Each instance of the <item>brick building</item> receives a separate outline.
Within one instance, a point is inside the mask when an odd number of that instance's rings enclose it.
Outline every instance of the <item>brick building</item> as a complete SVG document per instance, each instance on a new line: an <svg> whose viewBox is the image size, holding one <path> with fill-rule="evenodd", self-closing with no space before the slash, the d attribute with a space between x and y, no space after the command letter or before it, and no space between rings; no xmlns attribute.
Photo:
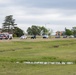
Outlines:
<svg viewBox="0 0 76 75"><path fill-rule="evenodd" d="M62 36L64 33L64 31L57 31L56 34L56 36Z"/></svg>

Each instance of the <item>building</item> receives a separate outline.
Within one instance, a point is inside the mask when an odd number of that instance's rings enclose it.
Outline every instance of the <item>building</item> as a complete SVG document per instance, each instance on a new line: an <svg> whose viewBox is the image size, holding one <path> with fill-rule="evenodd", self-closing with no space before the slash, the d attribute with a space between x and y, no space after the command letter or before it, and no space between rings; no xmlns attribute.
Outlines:
<svg viewBox="0 0 76 75"><path fill-rule="evenodd" d="M56 36L63 36L65 32L63 31L57 31L56 34Z"/></svg>

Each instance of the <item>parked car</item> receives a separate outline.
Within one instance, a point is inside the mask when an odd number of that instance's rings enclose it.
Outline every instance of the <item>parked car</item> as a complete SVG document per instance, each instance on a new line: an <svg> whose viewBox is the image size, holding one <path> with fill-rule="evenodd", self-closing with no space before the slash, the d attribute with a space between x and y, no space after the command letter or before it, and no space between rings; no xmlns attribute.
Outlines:
<svg viewBox="0 0 76 75"><path fill-rule="evenodd" d="M6 33L1 33L0 36L0 40L5 39L12 39L13 38L12 34Z"/></svg>
<svg viewBox="0 0 76 75"><path fill-rule="evenodd" d="M23 35L19 38L22 39L27 39L27 36Z"/></svg>
<svg viewBox="0 0 76 75"><path fill-rule="evenodd" d="M9 38L7 39L11 39L9 40L13 39L13 34L8 34Z"/></svg>
<svg viewBox="0 0 76 75"><path fill-rule="evenodd" d="M76 35L74 35L74 38L76 38Z"/></svg>
<svg viewBox="0 0 76 75"><path fill-rule="evenodd" d="M67 38L67 35L64 35L63 38Z"/></svg>
<svg viewBox="0 0 76 75"><path fill-rule="evenodd" d="M31 38L32 39L36 39L36 35L32 35Z"/></svg>
<svg viewBox="0 0 76 75"><path fill-rule="evenodd" d="M74 38L74 36L72 35L70 35L69 38Z"/></svg>
<svg viewBox="0 0 76 75"><path fill-rule="evenodd" d="M55 36L55 38L60 38L59 34L58 36Z"/></svg>
<svg viewBox="0 0 76 75"><path fill-rule="evenodd" d="M4 39L8 39L10 37L8 35L4 34L0 34L0 40Z"/></svg>
<svg viewBox="0 0 76 75"><path fill-rule="evenodd" d="M43 35L43 38L48 38L50 36L46 35Z"/></svg>

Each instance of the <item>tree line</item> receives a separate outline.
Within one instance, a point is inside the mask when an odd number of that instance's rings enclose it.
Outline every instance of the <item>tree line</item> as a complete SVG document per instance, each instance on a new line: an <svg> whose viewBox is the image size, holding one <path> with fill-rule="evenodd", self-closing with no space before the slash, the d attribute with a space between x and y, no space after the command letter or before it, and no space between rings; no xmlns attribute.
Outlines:
<svg viewBox="0 0 76 75"><path fill-rule="evenodd" d="M65 28L65 35L69 35L67 36L74 35L76 38L76 27L72 27L72 29L69 29Z"/></svg>
<svg viewBox="0 0 76 75"><path fill-rule="evenodd" d="M5 17L4 23L2 23L2 32L6 32L11 33L15 36L19 37L25 34L24 33L24 32L21 28L17 27L17 24L15 24L15 19L13 19L13 15L10 15ZM43 26L42 27L40 26L33 25L30 27L28 27L27 32L28 35L42 35L46 34L50 35L51 33L50 29L48 29Z"/></svg>
<svg viewBox="0 0 76 75"><path fill-rule="evenodd" d="M15 22L15 19L13 19L13 15L9 15L5 17L4 22L3 24L2 22L2 32L6 32L14 34L12 35L18 37L19 37L23 35L24 35L24 31L20 28L19 28ZM41 26L32 25L31 27L28 27L27 32L28 35L46 35L44 34L51 35L53 31L54 30L49 29L45 28L47 27ZM64 35L68 35L68 36L72 35L76 36L76 27L73 27L71 30L66 28L65 29Z"/></svg>

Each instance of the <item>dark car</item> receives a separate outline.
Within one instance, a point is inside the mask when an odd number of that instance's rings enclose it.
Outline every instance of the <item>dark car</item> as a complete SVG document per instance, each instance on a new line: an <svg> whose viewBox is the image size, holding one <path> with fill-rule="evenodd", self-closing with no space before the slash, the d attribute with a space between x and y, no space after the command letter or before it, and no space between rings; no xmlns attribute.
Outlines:
<svg viewBox="0 0 76 75"><path fill-rule="evenodd" d="M31 36L31 39L36 39L36 35L32 35L34 36Z"/></svg>
<svg viewBox="0 0 76 75"><path fill-rule="evenodd" d="M67 38L67 35L64 35L63 38Z"/></svg>
<svg viewBox="0 0 76 75"><path fill-rule="evenodd" d="M59 34L58 36L55 36L55 38L60 38Z"/></svg>
<svg viewBox="0 0 76 75"><path fill-rule="evenodd" d="M76 35L74 35L74 38L76 38Z"/></svg>

